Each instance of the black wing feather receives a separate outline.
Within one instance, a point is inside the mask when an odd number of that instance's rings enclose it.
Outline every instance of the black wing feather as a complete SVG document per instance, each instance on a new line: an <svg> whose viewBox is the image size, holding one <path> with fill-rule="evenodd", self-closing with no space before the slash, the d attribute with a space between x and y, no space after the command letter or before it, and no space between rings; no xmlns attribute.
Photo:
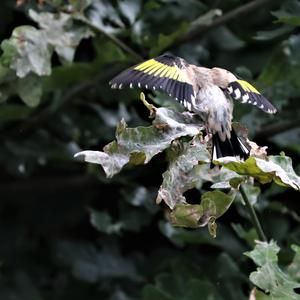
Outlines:
<svg viewBox="0 0 300 300"><path fill-rule="evenodd" d="M192 83L191 83L186 75L186 69L190 66L184 60L178 57L170 55L163 55L144 62L124 71L110 81L111 87L120 89L126 86L144 88L155 90L161 90L167 92L172 97L181 103L189 103L189 107L191 107L192 99L195 95Z"/></svg>

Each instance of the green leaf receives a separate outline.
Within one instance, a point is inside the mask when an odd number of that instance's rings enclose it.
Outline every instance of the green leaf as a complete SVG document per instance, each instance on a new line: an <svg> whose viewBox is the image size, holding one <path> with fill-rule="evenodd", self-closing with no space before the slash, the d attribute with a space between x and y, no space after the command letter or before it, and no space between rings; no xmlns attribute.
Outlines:
<svg viewBox="0 0 300 300"><path fill-rule="evenodd" d="M202 128L202 124L197 116L189 113L182 114L165 108L158 108L156 112L156 116L151 126L145 127L128 128L125 122L121 121L116 130L116 140L105 146L103 152L97 151L83 151L75 154L75 158L81 158L85 161L102 165L107 177L111 177L118 173L127 163L140 164L145 164L149 162L153 156L161 152L170 146L173 140L183 136L193 136L199 133Z"/></svg>
<svg viewBox="0 0 300 300"><path fill-rule="evenodd" d="M85 10L86 8L92 4L93 0L68 0L69 2L75 10L81 12Z"/></svg>
<svg viewBox="0 0 300 300"><path fill-rule="evenodd" d="M258 267L257 271L250 273L250 278L251 282L267 293L270 293L271 299L286 300L299 300L299 295L294 292L294 289L300 287L300 283L293 280L290 275L284 272L279 268L278 263L278 253L280 249L274 241L269 242L271 243L263 242L258 242L254 249L250 252L247 252L244 254L251 258Z"/></svg>
<svg viewBox="0 0 300 300"><path fill-rule="evenodd" d="M79 44L82 39L90 37L93 34L91 30L84 26L80 27L74 27L73 22L72 15L60 12L56 14L44 12L42 13L38 13L33 10L29 10L29 15L32 19L38 23L40 28L41 28L40 32L43 33L48 44L52 46L58 55L60 59L63 63L67 62L68 63L73 61L75 53L76 48Z"/></svg>
<svg viewBox="0 0 300 300"><path fill-rule="evenodd" d="M253 183L254 182L247 182L243 183L243 187L250 203L251 205L255 205L257 201L259 194L260 196L261 191L259 187L258 186L254 186Z"/></svg>
<svg viewBox="0 0 300 300"><path fill-rule="evenodd" d="M227 194L221 191L217 190L216 191L212 191L204 193L201 198L201 205L203 206L204 212L204 216L209 216L209 215L215 218L219 218L221 216L228 210L232 203L235 197L236 193L232 191Z"/></svg>
<svg viewBox="0 0 300 300"><path fill-rule="evenodd" d="M227 157L216 160L216 163L222 165L227 168L234 171L239 174L242 175L252 176L253 177L263 184L273 181L279 185L287 187L291 187L297 190L300 190L300 177L294 172L292 165L292 161L290 157L284 156L268 156L269 161L254 157L249 157L246 161L239 160L233 157Z"/></svg>
<svg viewBox="0 0 300 300"><path fill-rule="evenodd" d="M246 180L245 176L241 176L235 172L230 170L226 168L220 168L216 170L218 171L217 172L213 177L213 182L214 182L211 186L212 189L224 189L237 188L241 182L245 181Z"/></svg>
<svg viewBox="0 0 300 300"><path fill-rule="evenodd" d="M262 85L272 87L272 97L275 98L276 96L280 98L284 97L286 98L295 94L294 89L300 90L300 82L298 74L300 70L299 58L300 48L300 35L291 35L288 39L284 41L274 50L259 77L258 80ZM275 89L274 83L281 84L277 89Z"/></svg>
<svg viewBox="0 0 300 300"><path fill-rule="evenodd" d="M24 119L30 114L32 110L30 108L23 105L13 104L2 104L0 107L0 122L5 122Z"/></svg>
<svg viewBox="0 0 300 300"><path fill-rule="evenodd" d="M290 0L284 2L280 10L271 13L278 18L277 22L283 23L296 26L300 26L300 5L299 1L294 0Z"/></svg>
<svg viewBox="0 0 300 300"><path fill-rule="evenodd" d="M300 246L296 245L292 245L291 247L292 249L295 253L295 255L291 264L288 266L287 271L288 273L291 277L299 282L300 280L300 271L299 273L300 267Z"/></svg>
<svg viewBox="0 0 300 300"><path fill-rule="evenodd" d="M112 223L112 220L110 215L105 211L101 211L91 210L90 219L91 219L91 223L98 231L103 232L109 234L120 233L120 232L122 225L120 222L114 223Z"/></svg>
<svg viewBox="0 0 300 300"><path fill-rule="evenodd" d="M203 215L203 208L201 205L181 204L177 204L172 212L170 216L171 217L171 221L174 226L183 227L194 228L198 228L199 226L199 221L200 219Z"/></svg>
<svg viewBox="0 0 300 300"><path fill-rule="evenodd" d="M24 102L24 103L30 107L34 107L38 105L42 96L42 83L41 78L33 74L30 74L24 78L20 78L17 82L17 92L20 97Z"/></svg>
<svg viewBox="0 0 300 300"><path fill-rule="evenodd" d="M179 25L177 30L176 31L172 33L167 35L160 33L158 37L157 44L152 48L150 52L150 56L156 56L162 53L164 49L173 44L175 40L187 31L188 26L189 25L185 22L180 25Z"/></svg>
<svg viewBox="0 0 300 300"><path fill-rule="evenodd" d="M201 198L201 203L197 205L185 204L177 204L173 210L170 215L172 224L175 226L184 227L195 228L208 225L208 228L212 236L215 237L216 235L216 227L215 220L224 214L228 210L234 199L236 194L233 190L227 194L217 190L204 193Z"/></svg>
<svg viewBox="0 0 300 300"><path fill-rule="evenodd" d="M272 40L288 33L289 33L294 30L294 26L286 25L285 25L270 31L258 31L254 39L261 41L267 41Z"/></svg>
<svg viewBox="0 0 300 300"><path fill-rule="evenodd" d="M158 192L156 202L159 203L163 200L172 210L177 203L186 203L183 193L188 190L198 186L204 173L210 173L209 165L204 163L210 163L210 155L205 144L201 142L199 138L195 137L192 141L186 143L178 141L172 145L168 153L169 161L169 165L167 171L163 173L163 181Z"/></svg>
<svg viewBox="0 0 300 300"><path fill-rule="evenodd" d="M106 211L99 211L91 209L90 218L91 224L99 231L110 235L113 234L119 234L123 231L127 231L136 232L140 231L141 227L147 224L150 220L149 214L142 210L135 210L131 207L127 209L121 208L120 211L120 215L118 219L112 218L110 214Z"/></svg>
<svg viewBox="0 0 300 300"><path fill-rule="evenodd" d="M63 264L69 267L74 277L88 283L97 283L103 280L114 279L124 279L136 282L140 282L141 278L134 263L129 259L121 254L116 246L106 242L105 246L100 250L91 243L63 241L59 241L56 246L56 254Z"/></svg>
<svg viewBox="0 0 300 300"><path fill-rule="evenodd" d="M48 45L46 37L44 33L31 26L21 26L14 29L10 39L2 42L1 47L3 51L3 57L0 59L5 61L5 64L16 71L17 76L22 78L31 72L32 72L40 76L45 75L49 75L51 72L51 56L52 52Z"/></svg>
<svg viewBox="0 0 300 300"><path fill-rule="evenodd" d="M246 241L249 246L254 247L255 245L255 240L258 240L258 236L256 230L253 228L249 229L248 231L243 228L241 224L231 224L232 227L236 233L239 237L240 238Z"/></svg>
<svg viewBox="0 0 300 300"><path fill-rule="evenodd" d="M179 281L176 275L162 274L156 277L154 286L149 284L144 287L142 299L145 300L195 300L204 299L221 300L224 299L220 296L215 287L212 283L206 280L202 280L195 278L190 278L184 281Z"/></svg>

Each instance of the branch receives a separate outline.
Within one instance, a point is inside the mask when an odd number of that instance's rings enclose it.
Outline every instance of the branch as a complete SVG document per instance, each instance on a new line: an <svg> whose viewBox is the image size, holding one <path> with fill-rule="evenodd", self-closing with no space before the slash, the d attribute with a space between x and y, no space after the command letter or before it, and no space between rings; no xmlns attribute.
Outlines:
<svg viewBox="0 0 300 300"><path fill-rule="evenodd" d="M211 23L207 25L202 24L197 28L193 30L188 32L184 35L176 40L175 41L172 45L168 47L168 49L176 47L184 43L192 40L202 35L208 31L223 24L227 23L232 20L236 18L240 17L268 3L272 3L272 0L255 0L234 9L217 18Z"/></svg>
<svg viewBox="0 0 300 300"><path fill-rule="evenodd" d="M134 57L136 61L143 61L144 59L143 57L131 48L128 46L122 41L115 36L107 32L106 32L99 27L93 23L83 15L81 15L76 18L88 26L94 31L104 35L105 36L113 42L120 48L129 54L133 57Z"/></svg>
<svg viewBox="0 0 300 300"><path fill-rule="evenodd" d="M280 122L271 124L264 127L259 131L257 132L256 137L257 138L266 138L274 136L277 134L282 133L291 129L293 129L299 127L300 127L300 120L295 120L297 121L292 121Z"/></svg>

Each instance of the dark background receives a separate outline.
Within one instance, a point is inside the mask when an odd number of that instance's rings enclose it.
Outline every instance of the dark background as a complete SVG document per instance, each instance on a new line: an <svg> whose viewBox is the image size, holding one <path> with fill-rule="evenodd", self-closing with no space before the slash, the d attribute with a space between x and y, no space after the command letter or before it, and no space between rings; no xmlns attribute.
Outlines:
<svg viewBox="0 0 300 300"><path fill-rule="evenodd" d="M56 52L51 57L52 71L51 76L42 76L43 94L39 105L26 104L12 92L5 98L5 80L0 76L0 217L0 300L73 299L101 299L118 300L141 299L169 300L174 299L247 299L252 288L248 275L256 268L243 253L253 246L255 234L243 205L238 201L218 222L218 238L212 239L205 228L190 230L172 227L166 217L164 205L155 206L156 193L162 181L162 174L167 166L164 154L158 155L146 166L128 166L112 179L106 179L103 171L99 166L80 163L73 158L73 154L84 149L99 150L114 138L115 127L123 117L130 126L150 124L147 111L138 98L138 92L132 90L116 91L109 88L108 81L121 70L137 62L137 58L123 50L108 37L97 31L94 36L82 40L76 49L74 63L62 64ZM282 150L293 159L294 168L299 170L300 34L300 1L253 1L231 0L221 1L131 0L107 1L95 0L93 10L102 29L114 36L144 58L158 55L167 50L197 65L223 67L254 83L278 109L276 116L270 116L249 105L235 104L235 118L248 127L250 137L260 145L268 145L268 154L279 154ZM276 240L282 248L280 255L282 265L288 264L292 256L290 245L300 242L298 193L269 184L263 187L256 206L267 236ZM38 5L33 1L19 1L19 7L13 0L1 1L0 16L0 40L8 39L13 29L21 25L38 25L28 17L28 9L53 12L55 6L62 7L64 1L46 1ZM185 197L192 202L197 202L202 192L209 189L210 184L204 184L200 189L187 192ZM156 105L173 106L165 97L160 95L155 98ZM90 5L85 12L89 17L92 11ZM73 6L79 1L70 1ZM247 6L252 1L256 6ZM218 15L210 20L212 14Z"/></svg>

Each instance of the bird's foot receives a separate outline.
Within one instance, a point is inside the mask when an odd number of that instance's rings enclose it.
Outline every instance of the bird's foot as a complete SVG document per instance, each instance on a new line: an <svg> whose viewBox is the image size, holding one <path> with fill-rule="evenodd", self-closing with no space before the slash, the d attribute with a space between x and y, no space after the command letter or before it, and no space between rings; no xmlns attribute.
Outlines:
<svg viewBox="0 0 300 300"><path fill-rule="evenodd" d="M207 133L203 138L201 142L202 144L206 144L210 141L212 137L212 133Z"/></svg>

